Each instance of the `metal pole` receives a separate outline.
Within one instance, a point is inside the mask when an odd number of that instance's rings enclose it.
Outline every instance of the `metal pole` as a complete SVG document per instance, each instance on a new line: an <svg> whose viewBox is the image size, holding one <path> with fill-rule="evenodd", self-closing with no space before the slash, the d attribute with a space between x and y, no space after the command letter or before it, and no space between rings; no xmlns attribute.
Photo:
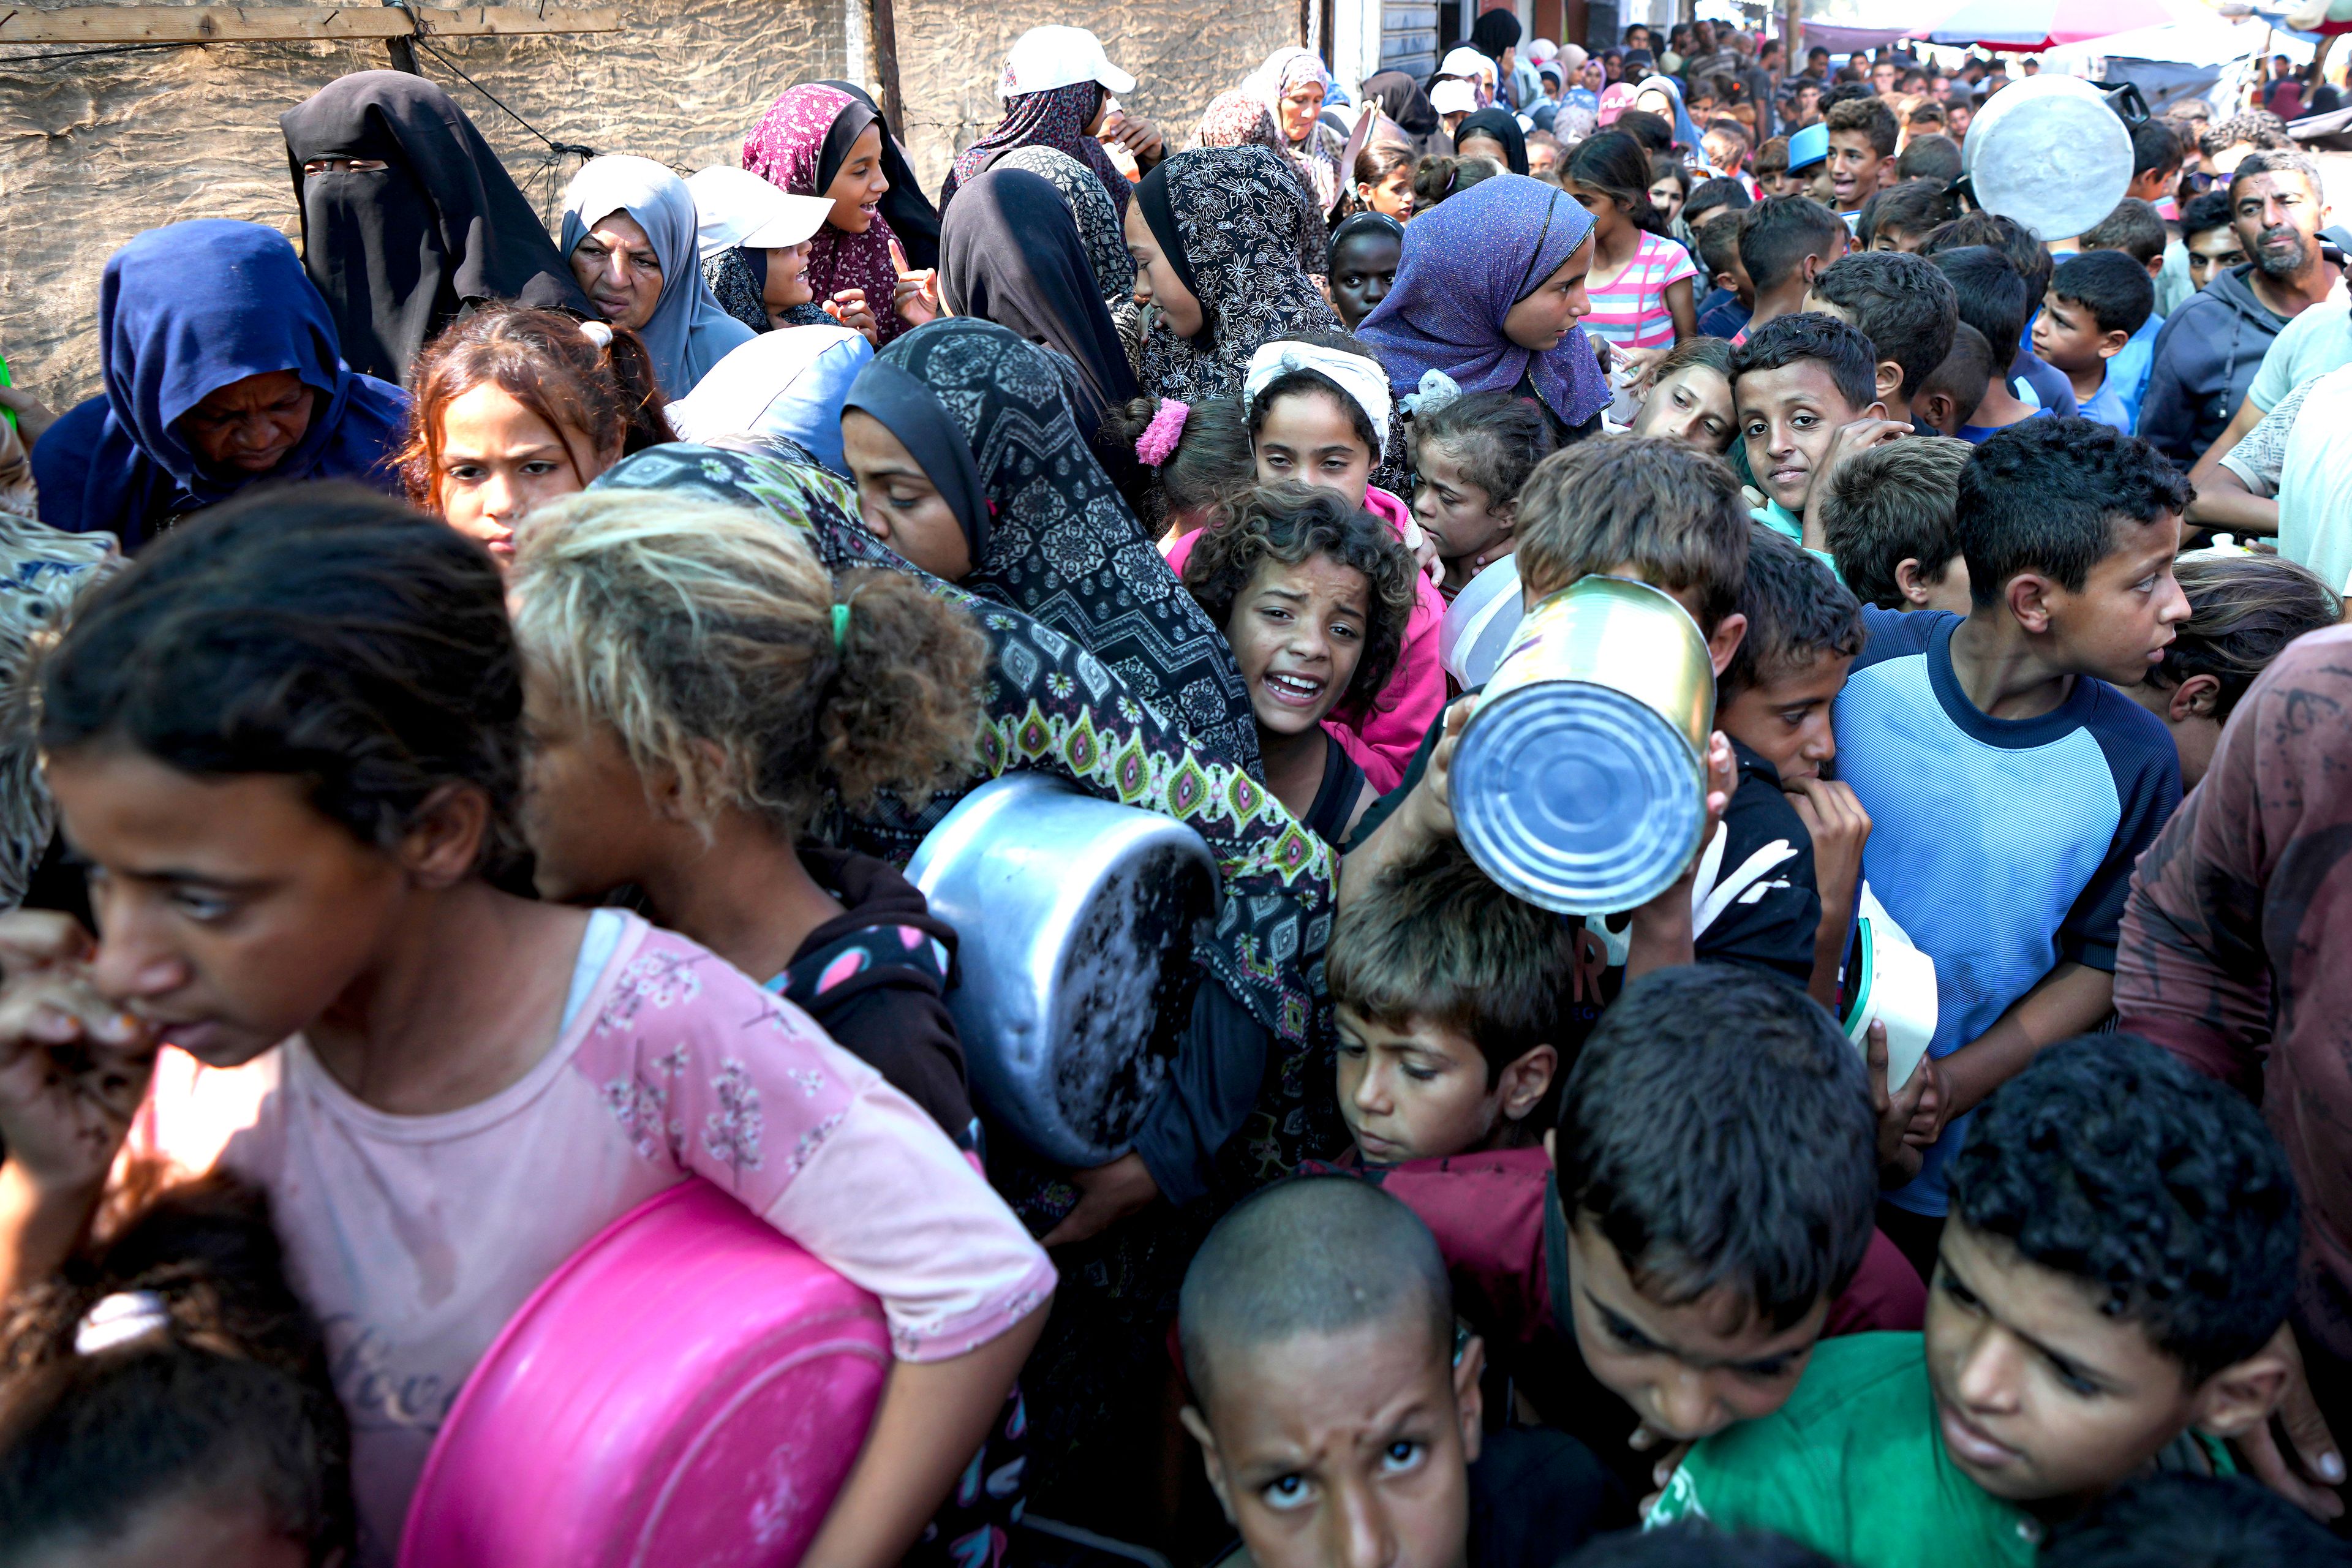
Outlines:
<svg viewBox="0 0 2352 1568"><path fill-rule="evenodd" d="M874 69L882 89L886 121L896 121L895 132L902 142L907 134L906 112L900 95L900 82L893 0L872 0L874 58Z"/></svg>
<svg viewBox="0 0 2352 1568"><path fill-rule="evenodd" d="M392 68L404 73L422 76L412 42L406 37L394 37L384 40ZM385 5L408 13L414 22L414 13L400 0L383 0Z"/></svg>

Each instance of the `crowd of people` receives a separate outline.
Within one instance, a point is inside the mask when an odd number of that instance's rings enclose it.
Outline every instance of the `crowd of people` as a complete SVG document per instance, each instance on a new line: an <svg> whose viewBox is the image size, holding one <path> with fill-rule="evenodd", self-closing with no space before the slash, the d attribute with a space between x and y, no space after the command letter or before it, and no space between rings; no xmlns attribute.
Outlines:
<svg viewBox="0 0 2352 1568"><path fill-rule="evenodd" d="M1399 1568L2347 1563L2340 1433L2352 1435L2352 1079L2336 920L2350 921L2352 464L2352 313L2320 175L2271 107L2127 121L2135 173L2109 217L2056 244L1963 197L1959 148L2004 67L1809 54L1704 22L1560 48L1490 10L1426 81L1384 71L1349 93L1314 51L1285 47L1179 130L1124 111L1138 83L1082 28L1036 27L1004 63L1004 116L926 194L877 100L849 81L793 85L747 127L738 162L682 175L650 148L587 161L545 226L457 102L415 74L347 75L283 114L295 228L198 217L141 233L106 263L97 320L104 393L61 413L0 388L0 1564L389 1563L451 1406L516 1309L613 1221L683 1182L706 1181L881 1303L893 1358L870 1427L802 1560L815 1568L1137 1562ZM951 1005L971 943L908 878L908 860L958 800L1008 773L1185 824L1216 867L1156 1089L1109 1163L1074 1170L1028 1145L977 1087ZM1507 893L1465 845L1454 759L1525 613L1606 577L1649 584L1686 615L1715 679L1696 855L1636 909L1563 914ZM1888 947L1933 961L1926 994L1892 993Z"/></svg>

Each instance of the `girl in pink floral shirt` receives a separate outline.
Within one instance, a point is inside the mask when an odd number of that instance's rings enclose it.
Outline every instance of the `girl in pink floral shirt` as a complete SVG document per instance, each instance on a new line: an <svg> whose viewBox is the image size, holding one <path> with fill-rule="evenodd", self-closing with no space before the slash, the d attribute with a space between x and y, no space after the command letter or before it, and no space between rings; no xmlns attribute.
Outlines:
<svg viewBox="0 0 2352 1568"><path fill-rule="evenodd" d="M21 913L0 920L0 1289L45 1275L79 1242L124 1152L189 1172L228 1166L268 1190L295 1287L326 1325L337 1388L352 1418L363 1561L389 1562L418 1468L467 1375L508 1317L556 1266L615 1216L689 1176L709 1181L883 1301L898 1357L864 1452L805 1561L896 1563L982 1441L1040 1326L1055 1278L1042 1252L929 1117L783 1001L690 942L616 910L564 910L497 890L517 785L521 689L498 572L479 548L436 521L357 493L316 489L223 508L168 536L88 605L45 670L42 743L67 836L87 860L102 942L59 916Z"/></svg>

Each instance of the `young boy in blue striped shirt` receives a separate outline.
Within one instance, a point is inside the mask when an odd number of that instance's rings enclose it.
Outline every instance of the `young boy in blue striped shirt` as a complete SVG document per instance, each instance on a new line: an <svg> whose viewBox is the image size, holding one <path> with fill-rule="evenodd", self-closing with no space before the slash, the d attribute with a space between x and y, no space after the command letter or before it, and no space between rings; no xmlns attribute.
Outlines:
<svg viewBox="0 0 2352 1568"><path fill-rule="evenodd" d="M1937 968L1938 1019L1931 1047L1944 1120L1917 1179L1889 1195L1880 1224L1927 1273L1946 1206L1943 1173L1970 1110L2048 1043L2096 1027L2111 1009L2117 926L2132 867L2180 797L2178 754L2162 723L2116 688L2138 684L2159 661L2190 608L2171 571L2189 489L2169 462L2145 443L2089 420L2042 418L2001 430L1980 446L1961 471L1956 521L1970 582L1970 614L1864 612L1867 642L1837 700L1838 767L1872 820L1863 868L1874 894Z"/></svg>

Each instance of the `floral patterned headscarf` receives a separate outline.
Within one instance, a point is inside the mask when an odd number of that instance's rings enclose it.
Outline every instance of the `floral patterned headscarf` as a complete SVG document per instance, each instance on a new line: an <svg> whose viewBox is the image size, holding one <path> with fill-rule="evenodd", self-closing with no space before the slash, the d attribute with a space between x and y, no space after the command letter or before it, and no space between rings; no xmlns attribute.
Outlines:
<svg viewBox="0 0 2352 1568"><path fill-rule="evenodd" d="M1307 331L1345 331L1343 325L1301 265L1301 246L1313 222L1309 201L1287 163L1261 146L1205 148L1177 154L1156 167L1139 188L1139 199L1155 237L1186 274L1205 314L1203 331L1191 339L1179 338L1161 318L1153 321L1144 344L1138 378L1146 393L1195 405L1210 398L1239 395L1251 356L1262 343Z"/></svg>
<svg viewBox="0 0 2352 1568"><path fill-rule="evenodd" d="M872 107L839 89L818 84L793 88L778 98L746 139L741 151L742 168L793 194L822 196L838 173L844 153L877 117ZM861 289L877 323L879 341L885 344L905 329L894 308L898 271L890 252L896 234L878 211L864 234L851 234L825 222L813 241L805 277L819 302L845 289Z"/></svg>
<svg viewBox="0 0 2352 1568"><path fill-rule="evenodd" d="M1301 235L1301 267L1310 274L1321 273L1326 266L1328 235L1323 197L1311 167L1281 135L1274 113L1260 96L1245 88L1219 94L1204 112L1194 137L1194 148L1259 146L1276 153L1292 169L1309 201L1308 221Z"/></svg>
<svg viewBox="0 0 2352 1568"><path fill-rule="evenodd" d="M1195 147L1257 145L1286 153L1273 116L1261 96L1244 89L1234 89L1221 93L1212 100L1199 122L1193 143Z"/></svg>

